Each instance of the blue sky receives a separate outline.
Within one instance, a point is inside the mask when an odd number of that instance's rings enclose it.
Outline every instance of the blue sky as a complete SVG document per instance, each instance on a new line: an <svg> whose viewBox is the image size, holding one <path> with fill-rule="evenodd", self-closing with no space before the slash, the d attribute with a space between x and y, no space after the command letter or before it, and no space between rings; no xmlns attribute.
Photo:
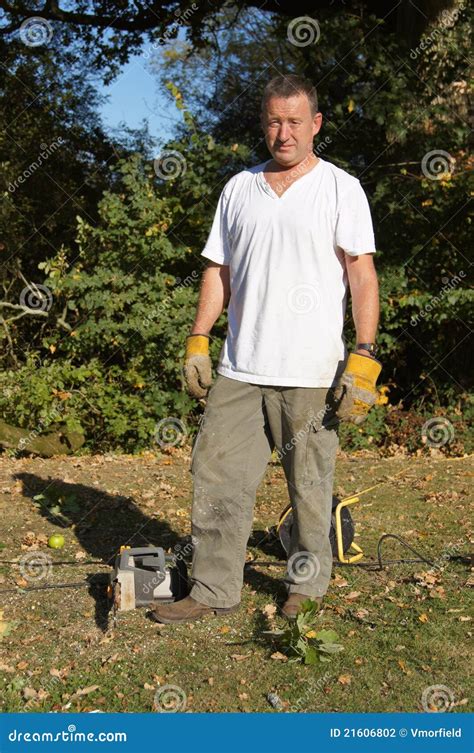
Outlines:
<svg viewBox="0 0 474 753"><path fill-rule="evenodd" d="M159 141L164 142L173 135L173 124L181 120L180 113L174 106L172 98L166 90L160 90L156 76L150 74L146 67L146 61L139 55L132 58L128 64L124 66L118 77L108 86L99 85L100 93L107 96L108 100L100 109L104 125L110 128L116 128L122 122L131 127L139 127L144 119L148 119L150 134Z"/></svg>

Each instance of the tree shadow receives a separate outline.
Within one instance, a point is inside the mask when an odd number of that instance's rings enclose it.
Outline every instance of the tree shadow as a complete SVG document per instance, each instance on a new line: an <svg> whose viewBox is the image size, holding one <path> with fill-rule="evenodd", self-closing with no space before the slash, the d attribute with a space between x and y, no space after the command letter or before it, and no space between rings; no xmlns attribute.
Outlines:
<svg viewBox="0 0 474 753"><path fill-rule="evenodd" d="M185 538L171 527L166 520L148 516L142 512L131 497L110 494L80 483L67 483L59 478L45 479L30 473L18 473L13 476L23 483L23 496L32 499L36 496L44 494L44 498L35 501L39 515L58 527L58 532L74 528L74 535L82 548L95 558L112 568L121 545L133 547L158 546L165 548L173 547ZM89 584L89 593L95 602L95 620L97 627L104 632L108 630L111 605L106 592L106 586L109 581L107 573L89 573L85 579Z"/></svg>

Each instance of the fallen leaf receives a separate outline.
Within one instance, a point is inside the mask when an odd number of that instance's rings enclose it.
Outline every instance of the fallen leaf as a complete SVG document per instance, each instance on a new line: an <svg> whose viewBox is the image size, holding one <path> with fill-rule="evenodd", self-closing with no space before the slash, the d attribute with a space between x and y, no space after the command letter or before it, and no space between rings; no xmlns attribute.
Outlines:
<svg viewBox="0 0 474 753"><path fill-rule="evenodd" d="M26 669L29 665L29 664L27 661L23 660L17 664L17 669L22 670Z"/></svg>
<svg viewBox="0 0 474 753"><path fill-rule="evenodd" d="M252 656L252 653L249 653L245 655L239 654L232 654L230 658L234 660L235 661L242 661Z"/></svg>
<svg viewBox="0 0 474 753"><path fill-rule="evenodd" d="M265 605L262 611L268 618L270 620L274 619L277 609L276 605L272 604L268 604L266 605Z"/></svg>
<svg viewBox="0 0 474 753"><path fill-rule="evenodd" d="M225 625L223 626L221 626L218 630L219 633L224 634L230 632L230 627Z"/></svg>
<svg viewBox="0 0 474 753"><path fill-rule="evenodd" d="M33 699L37 697L37 692L34 688L30 687L27 687L23 688L22 693L23 697L27 700L29 700Z"/></svg>
<svg viewBox="0 0 474 753"><path fill-rule="evenodd" d="M99 685L93 685L80 689L79 689L72 695L77 696L82 696L87 695L93 692L99 688Z"/></svg>
<svg viewBox="0 0 474 753"><path fill-rule="evenodd" d="M244 693L239 693L238 696L241 700L247 700L249 696L248 695L247 693L243 692Z"/></svg>
<svg viewBox="0 0 474 753"><path fill-rule="evenodd" d="M411 674L411 670L407 667L405 661L403 660L398 660L398 664L404 673L404 674L409 675Z"/></svg>
<svg viewBox="0 0 474 753"><path fill-rule="evenodd" d="M288 661L288 657L282 653L278 651L276 652L275 652L271 655L271 659L274 660L286 662Z"/></svg>
<svg viewBox="0 0 474 753"><path fill-rule="evenodd" d="M332 581L332 585L336 586L336 587L340 588L344 587L348 585L348 581L341 576L340 576L337 572Z"/></svg>
<svg viewBox="0 0 474 753"><path fill-rule="evenodd" d="M214 684L214 679L213 677L209 677L207 680L208 684L211 686L215 685Z"/></svg>
<svg viewBox="0 0 474 753"><path fill-rule="evenodd" d="M350 685L352 680L352 675L348 674L343 674L338 677L338 682L342 685L347 686L345 685Z"/></svg>
<svg viewBox="0 0 474 753"><path fill-rule="evenodd" d="M351 601L357 599L361 594L361 592L357 591L352 591L348 594L344 596L345 600L349 600Z"/></svg>
<svg viewBox="0 0 474 753"><path fill-rule="evenodd" d="M420 622L425 623L429 621L428 615L425 613L423 613L419 615L418 618Z"/></svg>
<svg viewBox="0 0 474 753"><path fill-rule="evenodd" d="M146 682L145 682L143 686L145 690L154 690L155 688L156 687L152 685Z"/></svg>

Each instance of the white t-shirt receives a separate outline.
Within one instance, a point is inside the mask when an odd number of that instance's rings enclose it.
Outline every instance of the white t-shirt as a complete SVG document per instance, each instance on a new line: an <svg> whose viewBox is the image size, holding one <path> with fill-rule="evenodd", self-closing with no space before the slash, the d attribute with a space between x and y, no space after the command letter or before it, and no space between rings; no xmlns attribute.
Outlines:
<svg viewBox="0 0 474 753"><path fill-rule="evenodd" d="M264 169L270 160L236 174L226 183L219 199L212 227L202 255L216 263L229 265L231 293L228 309L228 329L217 367L217 373L236 380L264 385L311 387L332 387L343 370L348 354L342 334L348 287L343 251L352 256L375 252L374 236L369 205L359 180L326 160L320 158L316 166L289 186L279 198L264 178Z"/></svg>

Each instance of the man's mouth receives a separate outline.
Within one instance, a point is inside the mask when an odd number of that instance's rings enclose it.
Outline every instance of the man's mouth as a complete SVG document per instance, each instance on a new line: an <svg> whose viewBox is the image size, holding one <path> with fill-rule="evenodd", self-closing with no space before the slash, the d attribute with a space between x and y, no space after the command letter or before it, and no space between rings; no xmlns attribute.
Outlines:
<svg viewBox="0 0 474 753"><path fill-rule="evenodd" d="M286 150L292 148L293 145L281 145L276 148L279 150Z"/></svg>

